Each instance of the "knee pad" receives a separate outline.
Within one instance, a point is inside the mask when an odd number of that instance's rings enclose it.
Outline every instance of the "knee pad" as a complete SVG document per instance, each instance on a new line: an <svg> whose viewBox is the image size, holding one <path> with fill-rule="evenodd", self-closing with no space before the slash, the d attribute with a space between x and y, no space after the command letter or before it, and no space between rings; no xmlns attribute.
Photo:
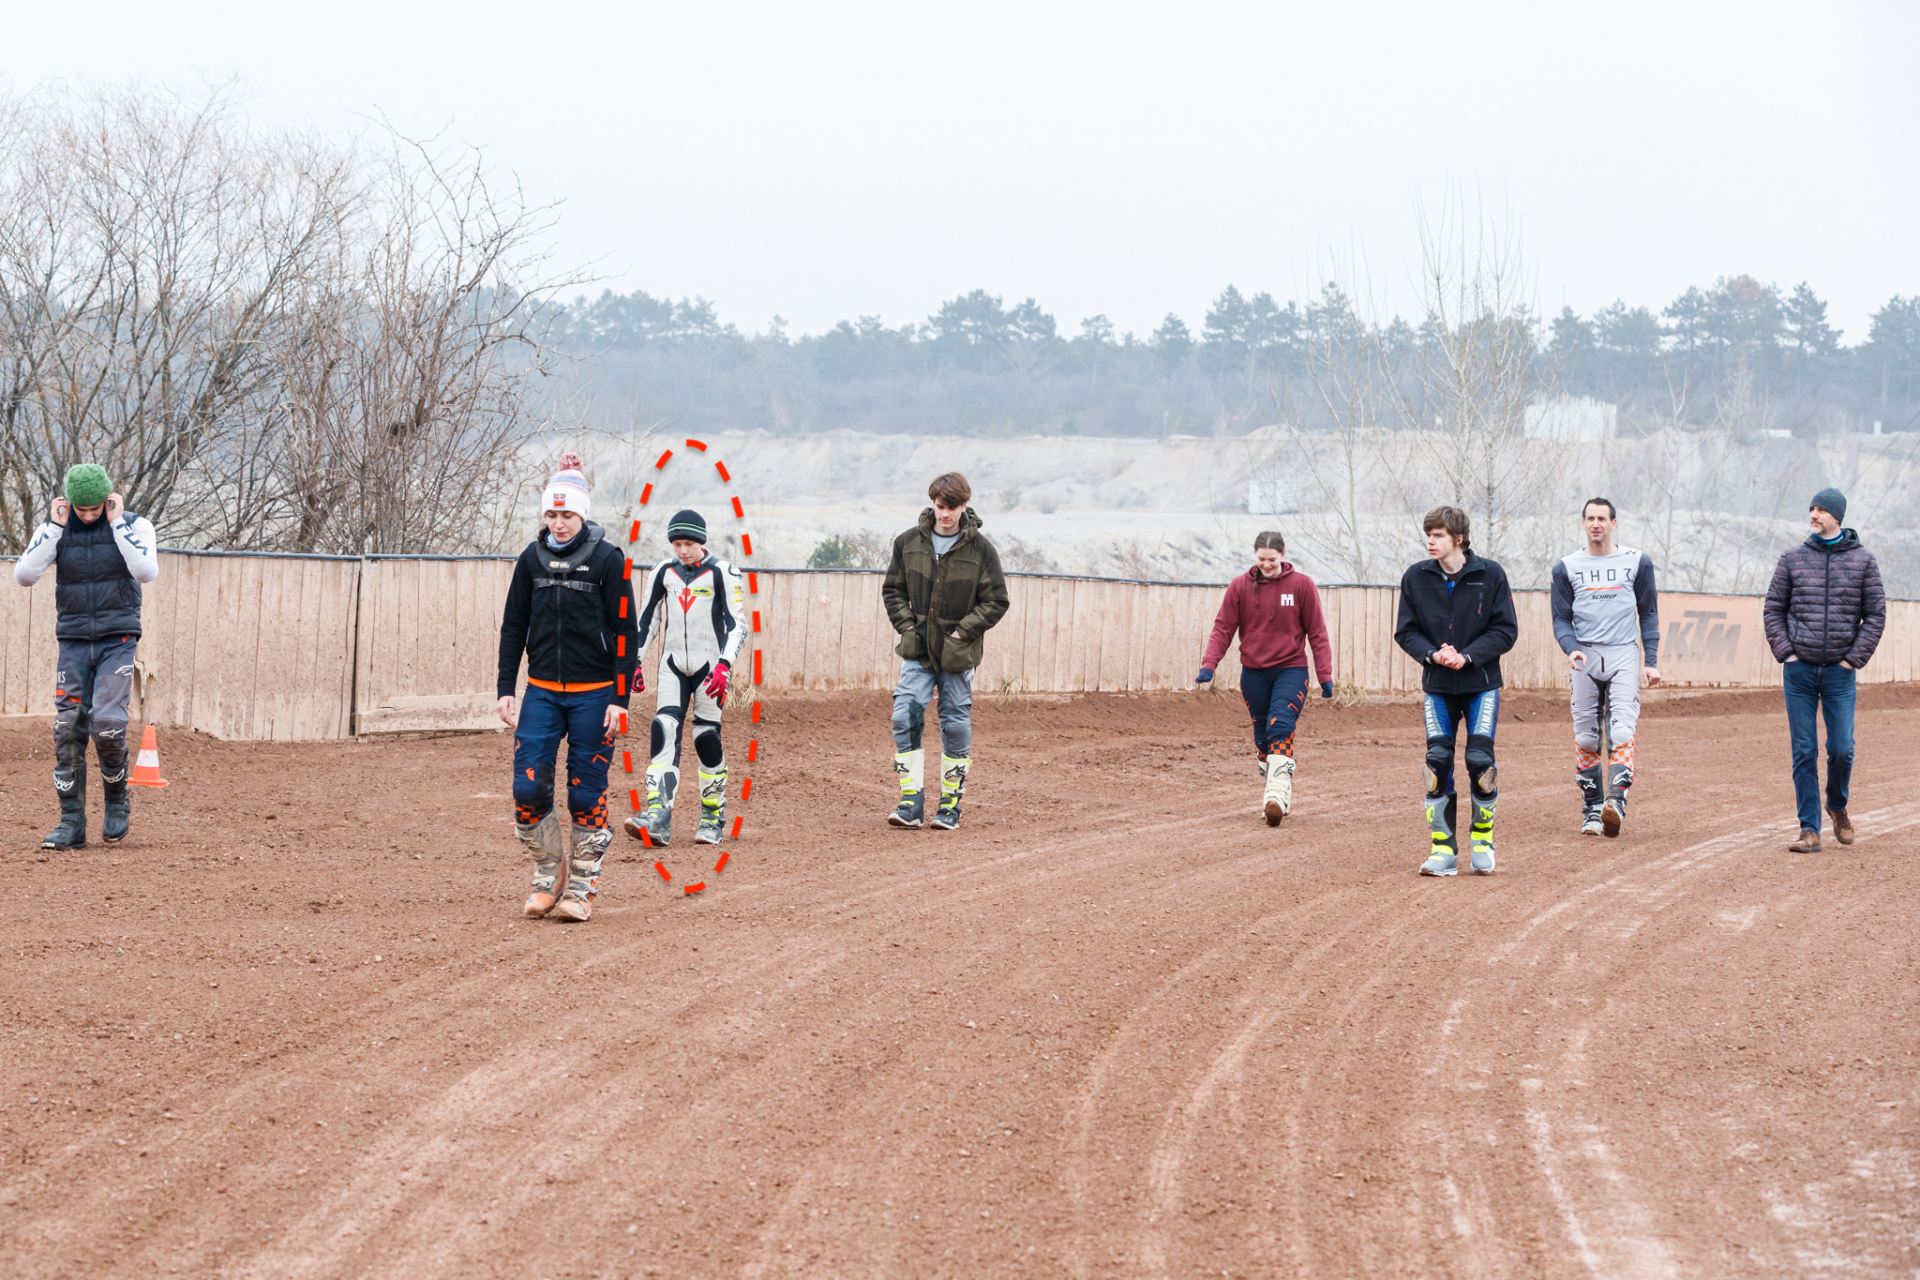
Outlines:
<svg viewBox="0 0 1920 1280"><path fill-rule="evenodd" d="M1479 797L1490 798L1497 794L1497 771L1491 738L1469 738L1466 754L1466 763L1474 793Z"/></svg>
<svg viewBox="0 0 1920 1280"><path fill-rule="evenodd" d="M1429 740L1425 763L1425 776L1428 797L1436 797L1451 791L1453 772L1453 750L1451 742Z"/></svg>
<svg viewBox="0 0 1920 1280"><path fill-rule="evenodd" d="M925 721L925 704L905 703L896 700L892 720L892 729L897 747L901 750L920 750L923 744Z"/></svg>
<svg viewBox="0 0 1920 1280"><path fill-rule="evenodd" d="M516 806L532 810L536 810L550 805L553 779L552 765L542 766L535 765L518 768L514 773L512 791Z"/></svg>
<svg viewBox="0 0 1920 1280"><path fill-rule="evenodd" d="M677 762L681 733L681 718L675 711L663 710L656 714L651 726L650 747L652 760L659 761L669 755Z"/></svg>
<svg viewBox="0 0 1920 1280"><path fill-rule="evenodd" d="M951 756L968 756L971 748L971 727L970 720L963 719L949 722L943 716L941 726L942 745L944 753Z"/></svg>
<svg viewBox="0 0 1920 1280"><path fill-rule="evenodd" d="M1600 748L1600 739L1597 731L1589 735L1575 734L1575 742L1577 750L1589 753L1597 753Z"/></svg>
<svg viewBox="0 0 1920 1280"><path fill-rule="evenodd" d="M695 720L694 743L699 762L709 770L718 768L725 761L720 723Z"/></svg>

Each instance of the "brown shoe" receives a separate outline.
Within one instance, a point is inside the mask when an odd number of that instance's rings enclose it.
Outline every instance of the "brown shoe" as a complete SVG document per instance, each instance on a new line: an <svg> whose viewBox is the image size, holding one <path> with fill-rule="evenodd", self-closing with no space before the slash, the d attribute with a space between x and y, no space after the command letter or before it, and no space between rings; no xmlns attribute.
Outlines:
<svg viewBox="0 0 1920 1280"><path fill-rule="evenodd" d="M1843 845L1851 845L1854 841L1855 833L1848 812L1845 808L1829 810L1837 840Z"/></svg>
<svg viewBox="0 0 1920 1280"><path fill-rule="evenodd" d="M1802 829L1799 839L1788 846L1790 851L1798 853L1812 853L1821 851L1822 846L1819 833L1810 829Z"/></svg>
<svg viewBox="0 0 1920 1280"><path fill-rule="evenodd" d="M553 892L535 892L529 896L524 905L523 911L527 918L540 918L546 916L555 906L557 899Z"/></svg>

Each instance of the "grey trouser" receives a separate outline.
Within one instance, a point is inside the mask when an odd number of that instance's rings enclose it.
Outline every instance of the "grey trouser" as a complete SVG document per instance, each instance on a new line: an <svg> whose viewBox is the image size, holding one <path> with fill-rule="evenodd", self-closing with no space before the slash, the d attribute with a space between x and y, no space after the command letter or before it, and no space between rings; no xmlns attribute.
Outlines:
<svg viewBox="0 0 1920 1280"><path fill-rule="evenodd" d="M1640 652L1637 646L1604 645L1580 646L1587 659L1583 670L1570 671L1572 721L1576 746L1591 753L1599 750L1599 701L1602 687L1608 690L1610 745L1617 750L1633 740L1640 708Z"/></svg>
<svg viewBox="0 0 1920 1280"><path fill-rule="evenodd" d="M55 688L54 740L56 749L54 778L57 791L69 795L78 783L84 789L87 743L91 737L100 763L102 783L115 792L126 785L128 769L127 731L137 636L116 636L98 640L59 639Z"/></svg>
<svg viewBox="0 0 1920 1280"><path fill-rule="evenodd" d="M926 705L933 697L937 681L939 699L938 714L944 753L950 756L965 757L970 756L973 669L960 673L935 672L931 667L917 660L903 659L893 701L892 728L896 751L918 750L922 745Z"/></svg>

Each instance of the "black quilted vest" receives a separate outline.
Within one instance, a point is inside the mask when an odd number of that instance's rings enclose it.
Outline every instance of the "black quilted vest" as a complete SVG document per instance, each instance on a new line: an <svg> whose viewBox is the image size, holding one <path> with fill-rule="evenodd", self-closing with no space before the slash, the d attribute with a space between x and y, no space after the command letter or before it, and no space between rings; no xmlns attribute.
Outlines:
<svg viewBox="0 0 1920 1280"><path fill-rule="evenodd" d="M57 546L55 565L56 577L57 639L89 640L141 634L141 586L132 576L116 544L111 526L104 516L88 525L71 515ZM130 524L136 518L130 513L123 513L121 520Z"/></svg>

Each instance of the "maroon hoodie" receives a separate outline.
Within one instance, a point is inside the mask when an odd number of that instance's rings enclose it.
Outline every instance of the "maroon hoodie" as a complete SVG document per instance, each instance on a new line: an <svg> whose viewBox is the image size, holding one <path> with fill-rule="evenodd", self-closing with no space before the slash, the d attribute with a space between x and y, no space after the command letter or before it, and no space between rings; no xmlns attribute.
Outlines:
<svg viewBox="0 0 1920 1280"><path fill-rule="evenodd" d="M1312 580L1284 561L1277 577L1261 578L1256 567L1230 581L1200 665L1211 670L1220 662L1238 630L1243 668L1306 667L1308 641L1312 646L1314 670L1320 683L1334 680L1328 634L1317 590Z"/></svg>

